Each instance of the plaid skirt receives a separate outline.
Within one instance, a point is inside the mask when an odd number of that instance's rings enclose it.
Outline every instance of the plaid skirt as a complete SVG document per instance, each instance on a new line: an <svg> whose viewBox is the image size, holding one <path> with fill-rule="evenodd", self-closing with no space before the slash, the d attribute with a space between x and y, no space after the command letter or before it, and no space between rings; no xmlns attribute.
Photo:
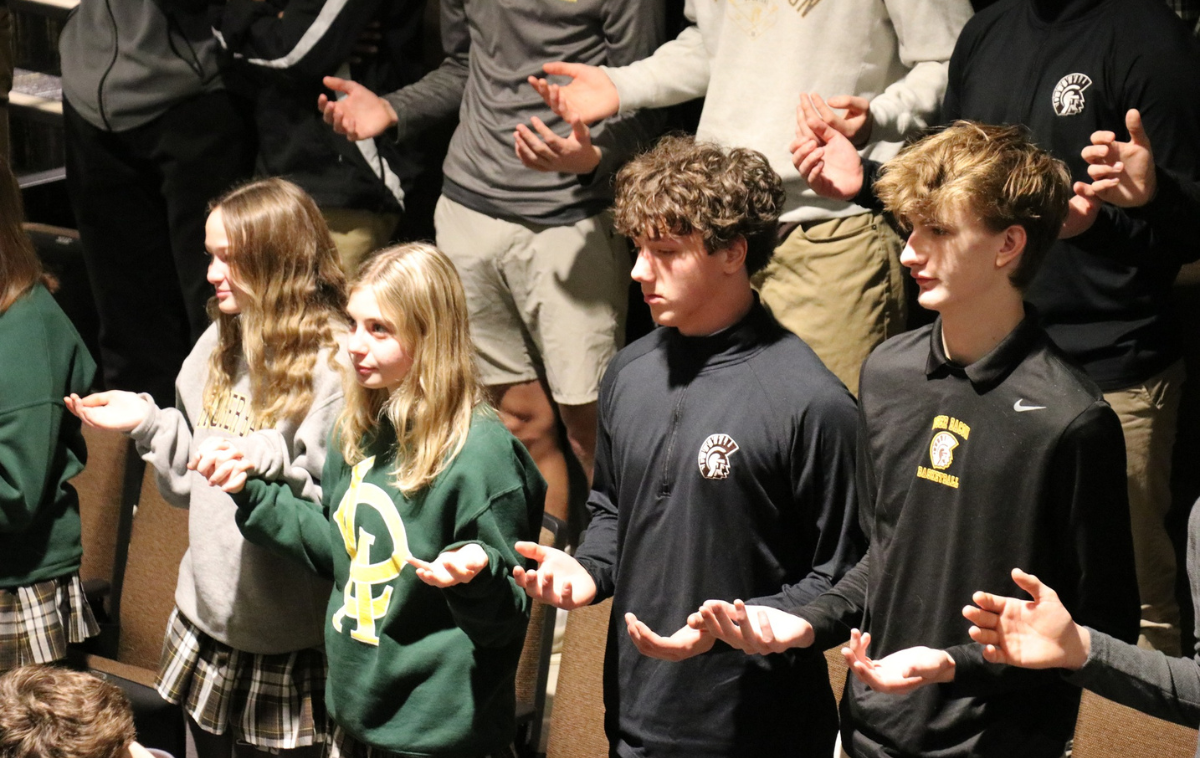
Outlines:
<svg viewBox="0 0 1200 758"><path fill-rule="evenodd" d="M0 589L0 673L23 665L51 663L65 658L68 644L82 642L100 632L99 627L87 602L81 581L77 573L13 589Z"/></svg>
<svg viewBox="0 0 1200 758"><path fill-rule="evenodd" d="M407 754L395 753L360 742L346 732L341 726L334 723L332 727L332 732L325 751L325 758L406 758ZM516 753L510 747L480 758L516 758Z"/></svg>
<svg viewBox="0 0 1200 758"><path fill-rule="evenodd" d="M324 696L327 671L324 650L314 648L279 654L255 654L237 650L208 636L185 617L176 608L170 617L156 684L158 693L172 704L182 704L184 709L201 728L212 734L223 734L232 726L235 738L260 748L286 750L324 742L328 736Z"/></svg>

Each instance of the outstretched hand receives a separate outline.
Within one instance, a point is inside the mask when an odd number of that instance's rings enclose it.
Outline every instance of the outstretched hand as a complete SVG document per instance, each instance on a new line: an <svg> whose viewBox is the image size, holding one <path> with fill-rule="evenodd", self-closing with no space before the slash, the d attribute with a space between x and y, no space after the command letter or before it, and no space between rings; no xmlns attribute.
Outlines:
<svg viewBox="0 0 1200 758"><path fill-rule="evenodd" d="M336 77L328 76L323 79L324 86L346 96L340 99L331 99L324 94L319 95L318 108L322 112L324 121L332 126L337 133L342 134L352 141L376 137L398 122L398 116L388 101L372 92L361 84Z"/></svg>
<svg viewBox="0 0 1200 758"><path fill-rule="evenodd" d="M949 682L954 679L955 663L952 657L944 651L921 646L904 649L874 661L866 655L871 636L854 628L849 644L841 650L851 671L862 681L876 691L894 694L903 694L929 684Z"/></svg>
<svg viewBox="0 0 1200 758"><path fill-rule="evenodd" d="M788 148L792 153L792 160L798 171L815 193L826 198L840 200L851 200L862 188L864 179L861 159L854 146L846 136L820 117L811 96L802 92L797 110L797 125L796 138Z"/></svg>
<svg viewBox="0 0 1200 758"><path fill-rule="evenodd" d="M807 647L812 644L814 635L811 625L802 618L783 611L765 606L747 606L742 600L735 600L733 604L718 600L709 600L696 612L688 617L688 626L697 630L705 630L712 636L745 653L763 655L780 652L793 647Z"/></svg>
<svg viewBox="0 0 1200 758"><path fill-rule="evenodd" d="M571 134L566 137L557 136L539 117L531 117L532 130L524 124L517 124L514 133L514 143L516 155L526 167L539 171L586 174L594 170L600 161L600 150L592 144L590 129L578 113L571 109L562 95L563 89L550 83L547 93L542 96L552 111L571 127ZM542 81L530 77L531 82Z"/></svg>
<svg viewBox="0 0 1200 758"><path fill-rule="evenodd" d="M1096 131L1091 136L1091 144L1082 150L1082 157L1089 163L1088 174L1092 180L1091 187L1100 199L1120 207L1137 207L1147 204L1156 194L1157 180L1153 153L1138 110L1130 109L1125 116L1125 123L1130 135L1130 142L1118 142L1113 131Z"/></svg>
<svg viewBox="0 0 1200 758"><path fill-rule="evenodd" d="M573 80L566 85L553 84L546 79L531 76L527 79L552 110L558 110L554 101L558 101L566 108L579 115L585 124L590 124L616 114L619 108L619 96L615 87L605 72L596 66L574 63L552 62L544 65L543 70L547 75L568 76Z"/></svg>
<svg viewBox="0 0 1200 758"><path fill-rule="evenodd" d="M591 576L576 559L560 550L532 542L522 541L515 544L515 549L520 555L538 561L537 569L527 570L520 566L513 568L513 575L518 585L522 587L531 598L556 607L569 610L588 605L595 599L597 588Z"/></svg>
<svg viewBox="0 0 1200 758"><path fill-rule="evenodd" d="M64 403L68 410L90 427L112 431L128 432L138 427L150 413L150 404L137 394L125 391L106 391L82 397L74 393L64 399Z"/></svg>
<svg viewBox="0 0 1200 758"><path fill-rule="evenodd" d="M1032 602L978 591L972 597L977 606L966 606L962 613L973 625L969 630L970 637L984 646L983 656L990 662L1030 668L1049 668L1058 667L1076 670L1084 664L1090 651L1090 632L1085 628L1075 623L1054 590L1044 584L1035 576L1014 567L1012 577L1018 586L1032 596Z"/></svg>
<svg viewBox="0 0 1200 758"><path fill-rule="evenodd" d="M409 555L405 560L416 569L416 575L423 582L434 587L445 588L468 582L475 578L488 564L488 556L479 544L470 543L457 549L440 553L434 561L426 562Z"/></svg>
<svg viewBox="0 0 1200 758"><path fill-rule="evenodd" d="M676 662L707 652L714 646L715 639L705 631L692 628L685 625L669 637L662 637L652 630L632 613L626 613L625 618L628 633L633 643L640 653L649 657Z"/></svg>

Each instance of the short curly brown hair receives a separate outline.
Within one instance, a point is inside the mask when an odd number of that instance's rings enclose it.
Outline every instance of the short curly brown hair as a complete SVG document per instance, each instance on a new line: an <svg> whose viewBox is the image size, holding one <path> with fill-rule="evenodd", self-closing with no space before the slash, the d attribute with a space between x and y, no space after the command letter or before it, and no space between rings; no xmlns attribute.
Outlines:
<svg viewBox="0 0 1200 758"><path fill-rule="evenodd" d="M1070 174L1064 164L1033 143L1029 131L1021 126L995 126L960 120L940 132L914 143L885 164L874 191L888 212L906 229L910 229L914 220L933 220L953 206L965 207L980 218L991 231L998 233L1016 224L1026 231L1026 247L1009 279L1019 290L1029 285L1066 219L1071 190Z"/></svg>
<svg viewBox="0 0 1200 758"><path fill-rule="evenodd" d="M706 250L711 254L726 248L741 236L747 243L746 267L748 274L753 275L767 265L776 244L776 227L785 199L782 181L760 152L742 148L728 149L689 137L671 135L664 138L652 149L636 157L621 169L616 178L614 217L616 230L629 237L687 236L695 232L701 235Z"/></svg>
<svg viewBox="0 0 1200 758"><path fill-rule="evenodd" d="M0 677L0 758L123 758L136 736L130 704L118 687L86 673L50 666L26 666L9 671Z"/></svg>

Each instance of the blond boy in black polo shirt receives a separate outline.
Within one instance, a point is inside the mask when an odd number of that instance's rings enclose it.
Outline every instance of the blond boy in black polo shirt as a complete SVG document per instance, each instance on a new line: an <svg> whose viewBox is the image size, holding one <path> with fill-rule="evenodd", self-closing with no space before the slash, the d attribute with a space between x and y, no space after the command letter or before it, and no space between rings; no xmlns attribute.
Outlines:
<svg viewBox="0 0 1200 758"><path fill-rule="evenodd" d="M842 746L849 756L1061 756L1073 730L1080 692L1052 672L1028 671L987 663L959 614L978 587L1013 592L1010 565L1037 566L1038 575L1052 574L1074 616L1125 640L1137 638L1138 606L1124 477L1124 452L1119 422L1095 385L1062 355L1041 329L1021 296L1065 218L1071 186L1064 166L1031 143L1020 127L993 127L961 122L915 145L887 164L875 190L887 210L912 232L902 259L920 288L919 303L940 315L934 324L883 343L864 364L860 401L858 484L860 513L870 544L867 556L830 591L792 612L711 600L688 622L751 654L838 643L857 627L843 652L854 672L842 702Z"/></svg>

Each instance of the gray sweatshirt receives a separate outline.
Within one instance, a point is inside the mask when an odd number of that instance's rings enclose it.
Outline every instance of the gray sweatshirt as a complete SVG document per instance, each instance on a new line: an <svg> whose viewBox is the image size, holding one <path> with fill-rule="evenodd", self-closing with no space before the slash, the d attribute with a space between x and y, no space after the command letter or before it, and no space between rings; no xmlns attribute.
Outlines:
<svg viewBox="0 0 1200 758"><path fill-rule="evenodd" d="M662 115L645 111L617 116L592 126L592 139L603 155L591 181L573 174L540 172L524 167L514 152L514 128L536 116L559 135L569 135L569 127L552 113L526 79L531 75L543 76L542 65L553 60L620 67L649 55L665 38L663 0L507 0L503 2L468 2L464 0L441 0L441 30L446 59L440 67L417 82L386 96L398 114L398 139L404 140L458 111L459 119L444 165L444 195L482 214L550 225L568 225L603 211L611 202L610 174L631 154L655 137L662 122Z"/></svg>
<svg viewBox="0 0 1200 758"><path fill-rule="evenodd" d="M101 130L117 132L131 129L155 119L177 103L224 86L218 71L216 42L207 19L207 4L193 0L82 0L62 30L59 42L64 97L82 118Z"/></svg>
<svg viewBox="0 0 1200 758"><path fill-rule="evenodd" d="M1066 678L1070 681L1116 702L1152 715L1193 729L1200 725L1200 644L1194 658L1169 657L1160 652L1141 649L1089 628L1091 639L1091 651L1083 667ZM1200 508L1193 507L1189 518L1187 560L1193 602L1200 608ZM1200 623L1196 636L1200 639ZM1195 755L1200 758L1200 746Z"/></svg>
<svg viewBox="0 0 1200 758"><path fill-rule="evenodd" d="M327 437L343 403L341 373L329 366L326 350L319 355L313 372L314 398L308 414L299 424L286 422L262 431L250 412L249 378L243 363L231 392L212 406L204 406L204 389L209 375L208 360L218 341L215 324L202 335L183 365L176 383L177 407L162 409L153 406L150 414L131 434L142 457L156 468L160 492L170 504L189 509L189 548L181 562L175 599L180 612L212 638L241 651L265 654L282 653L322 645L325 610L332 589L329 581L268 550L245 541L235 522L236 506L228 495L208 484L205 478L187 468L187 463L202 442L212 435L233 440L264 478L286 481L294 492L321 508L319 478L325 461Z"/></svg>

